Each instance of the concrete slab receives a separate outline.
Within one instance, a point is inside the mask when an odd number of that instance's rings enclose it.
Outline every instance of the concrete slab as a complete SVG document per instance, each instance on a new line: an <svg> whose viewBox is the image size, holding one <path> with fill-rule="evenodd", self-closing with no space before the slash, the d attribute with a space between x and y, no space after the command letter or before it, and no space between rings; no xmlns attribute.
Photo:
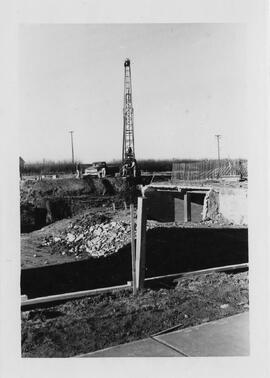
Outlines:
<svg viewBox="0 0 270 378"><path fill-rule="evenodd" d="M105 349L79 356L80 357L185 357L181 353L176 351L171 348L164 345L159 342L149 338L145 339Z"/></svg>
<svg viewBox="0 0 270 378"><path fill-rule="evenodd" d="M249 356L249 313L247 312L218 320L178 331L154 337L157 341L163 342L187 356L199 357L214 356Z"/></svg>

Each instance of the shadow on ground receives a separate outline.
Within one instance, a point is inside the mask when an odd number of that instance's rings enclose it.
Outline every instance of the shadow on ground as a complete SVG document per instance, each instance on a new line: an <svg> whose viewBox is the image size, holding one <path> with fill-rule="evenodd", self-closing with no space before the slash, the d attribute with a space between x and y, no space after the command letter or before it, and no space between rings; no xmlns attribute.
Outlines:
<svg viewBox="0 0 270 378"><path fill-rule="evenodd" d="M220 229L208 228L167 228L161 227L147 231L146 267L146 277L156 276L202 269L226 265L237 264L248 262L248 229L224 228ZM21 293L26 295L30 298L67 292L91 289L124 284L131 279L131 260L130 243L113 255L103 258L83 260L81 261L28 269L23 269L21 273Z"/></svg>

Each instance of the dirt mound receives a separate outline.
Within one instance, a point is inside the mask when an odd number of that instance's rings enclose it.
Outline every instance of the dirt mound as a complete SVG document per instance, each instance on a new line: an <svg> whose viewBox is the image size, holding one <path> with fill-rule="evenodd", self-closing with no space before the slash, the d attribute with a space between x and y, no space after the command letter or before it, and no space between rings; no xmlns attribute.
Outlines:
<svg viewBox="0 0 270 378"><path fill-rule="evenodd" d="M124 196L127 191L135 190L135 185L128 185L126 181L121 178L107 178L99 179L88 177L80 180L74 178L62 179L48 180L34 181L30 180L22 181L20 187L20 194L21 204L26 202L43 207L44 199L55 197L61 198L86 195L117 195Z"/></svg>
<svg viewBox="0 0 270 378"><path fill-rule="evenodd" d="M68 179L47 180L35 181L23 181L21 184L21 202L29 202L37 205L43 202L44 198L53 197L57 197L76 196L85 194L96 193L100 193L102 189L99 182L95 183L95 180L79 180L72 178Z"/></svg>

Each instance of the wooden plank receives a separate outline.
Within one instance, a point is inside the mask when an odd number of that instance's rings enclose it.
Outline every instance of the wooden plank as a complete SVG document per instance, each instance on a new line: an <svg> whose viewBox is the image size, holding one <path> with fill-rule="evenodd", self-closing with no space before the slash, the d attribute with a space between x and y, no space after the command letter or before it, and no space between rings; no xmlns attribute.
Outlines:
<svg viewBox="0 0 270 378"><path fill-rule="evenodd" d="M54 295L43 297L39 297L31 299L23 300L22 298L21 307L21 308L29 306L42 304L52 302L62 301L67 300L76 299L89 296L105 293L115 291L130 289L131 285L129 284L125 284L127 285L122 285L110 287L96 289L74 292L66 293Z"/></svg>
<svg viewBox="0 0 270 378"><path fill-rule="evenodd" d="M186 272L172 274L147 278L145 278L145 282L159 280L163 279L178 278L186 277L194 275L206 274L210 273L226 271L244 269L249 267L249 263L244 263L240 264L230 265L220 267L210 268L201 270Z"/></svg>
<svg viewBox="0 0 270 378"><path fill-rule="evenodd" d="M210 190L188 190L187 192L191 194L205 194Z"/></svg>
<svg viewBox="0 0 270 378"><path fill-rule="evenodd" d="M147 199L142 197L138 197L137 218L137 227L136 250L136 286L137 290L143 289L145 274L145 261L146 239L146 228L147 214L146 207Z"/></svg>
<svg viewBox="0 0 270 378"><path fill-rule="evenodd" d="M191 194L188 192L187 191L184 195L184 222L187 222L191 221Z"/></svg>
<svg viewBox="0 0 270 378"><path fill-rule="evenodd" d="M132 280L133 294L135 295L137 291L136 284L136 263L135 244L135 231L134 212L134 205L132 204L130 205L131 223L131 250L132 268Z"/></svg>
<svg viewBox="0 0 270 378"><path fill-rule="evenodd" d="M26 295L21 295L21 307L22 309L26 308L30 306L38 305L46 303L61 301L74 299L110 292L130 289L131 285L131 282L127 283L129 284L110 287L96 289L90 290L67 293L49 296L45 297L41 297L30 299L26 299ZM145 282L158 280L163 279L169 279L174 278L174 279L196 275L204 274L222 271L238 270L248 268L250 264L246 263L241 264L230 265L194 271L166 275L147 278L144 280Z"/></svg>

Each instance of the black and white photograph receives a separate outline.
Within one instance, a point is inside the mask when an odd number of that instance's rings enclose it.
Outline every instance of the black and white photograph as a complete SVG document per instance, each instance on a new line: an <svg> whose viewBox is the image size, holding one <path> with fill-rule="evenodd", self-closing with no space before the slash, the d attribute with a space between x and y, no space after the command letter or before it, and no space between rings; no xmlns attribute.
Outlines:
<svg viewBox="0 0 270 378"><path fill-rule="evenodd" d="M95 25L22 25L19 31L20 119L21 273L22 317L22 357L86 357L245 356L249 355L248 219L247 215L248 175L247 145L245 128L246 112L245 90L246 80L245 58L246 36L245 26L238 24L101 24Z"/></svg>
<svg viewBox="0 0 270 378"><path fill-rule="evenodd" d="M206 363L223 361L224 366L231 356L240 366L257 354L256 333L251 326L255 319L261 327L267 318L266 311L256 318L259 300L265 298L267 292L256 291L257 263L266 270L264 231L267 227L268 197L265 203L265 214L259 219L258 214L267 186L267 173L261 182L266 161L256 159L259 144L250 126L256 112L255 94L264 91L251 73L262 56L252 54L251 31L249 22L204 20L174 21L102 21L102 17L96 22L57 22L57 17L50 22L19 22L16 29L17 151L13 153L17 168L16 186L18 201L16 262L19 273L17 283L18 302L16 315L17 345L20 361L38 366L38 361L68 361L91 368L91 364L135 362L184 365L192 361ZM262 235L256 238L263 247L254 251L254 224ZM258 133L262 130L263 108L258 105ZM267 324L261 346L266 345ZM260 140L269 135L263 130ZM257 216L252 210L258 204ZM167 376L178 376L177 370ZM266 150L261 144L261 154ZM258 96L259 105L264 101Z"/></svg>

